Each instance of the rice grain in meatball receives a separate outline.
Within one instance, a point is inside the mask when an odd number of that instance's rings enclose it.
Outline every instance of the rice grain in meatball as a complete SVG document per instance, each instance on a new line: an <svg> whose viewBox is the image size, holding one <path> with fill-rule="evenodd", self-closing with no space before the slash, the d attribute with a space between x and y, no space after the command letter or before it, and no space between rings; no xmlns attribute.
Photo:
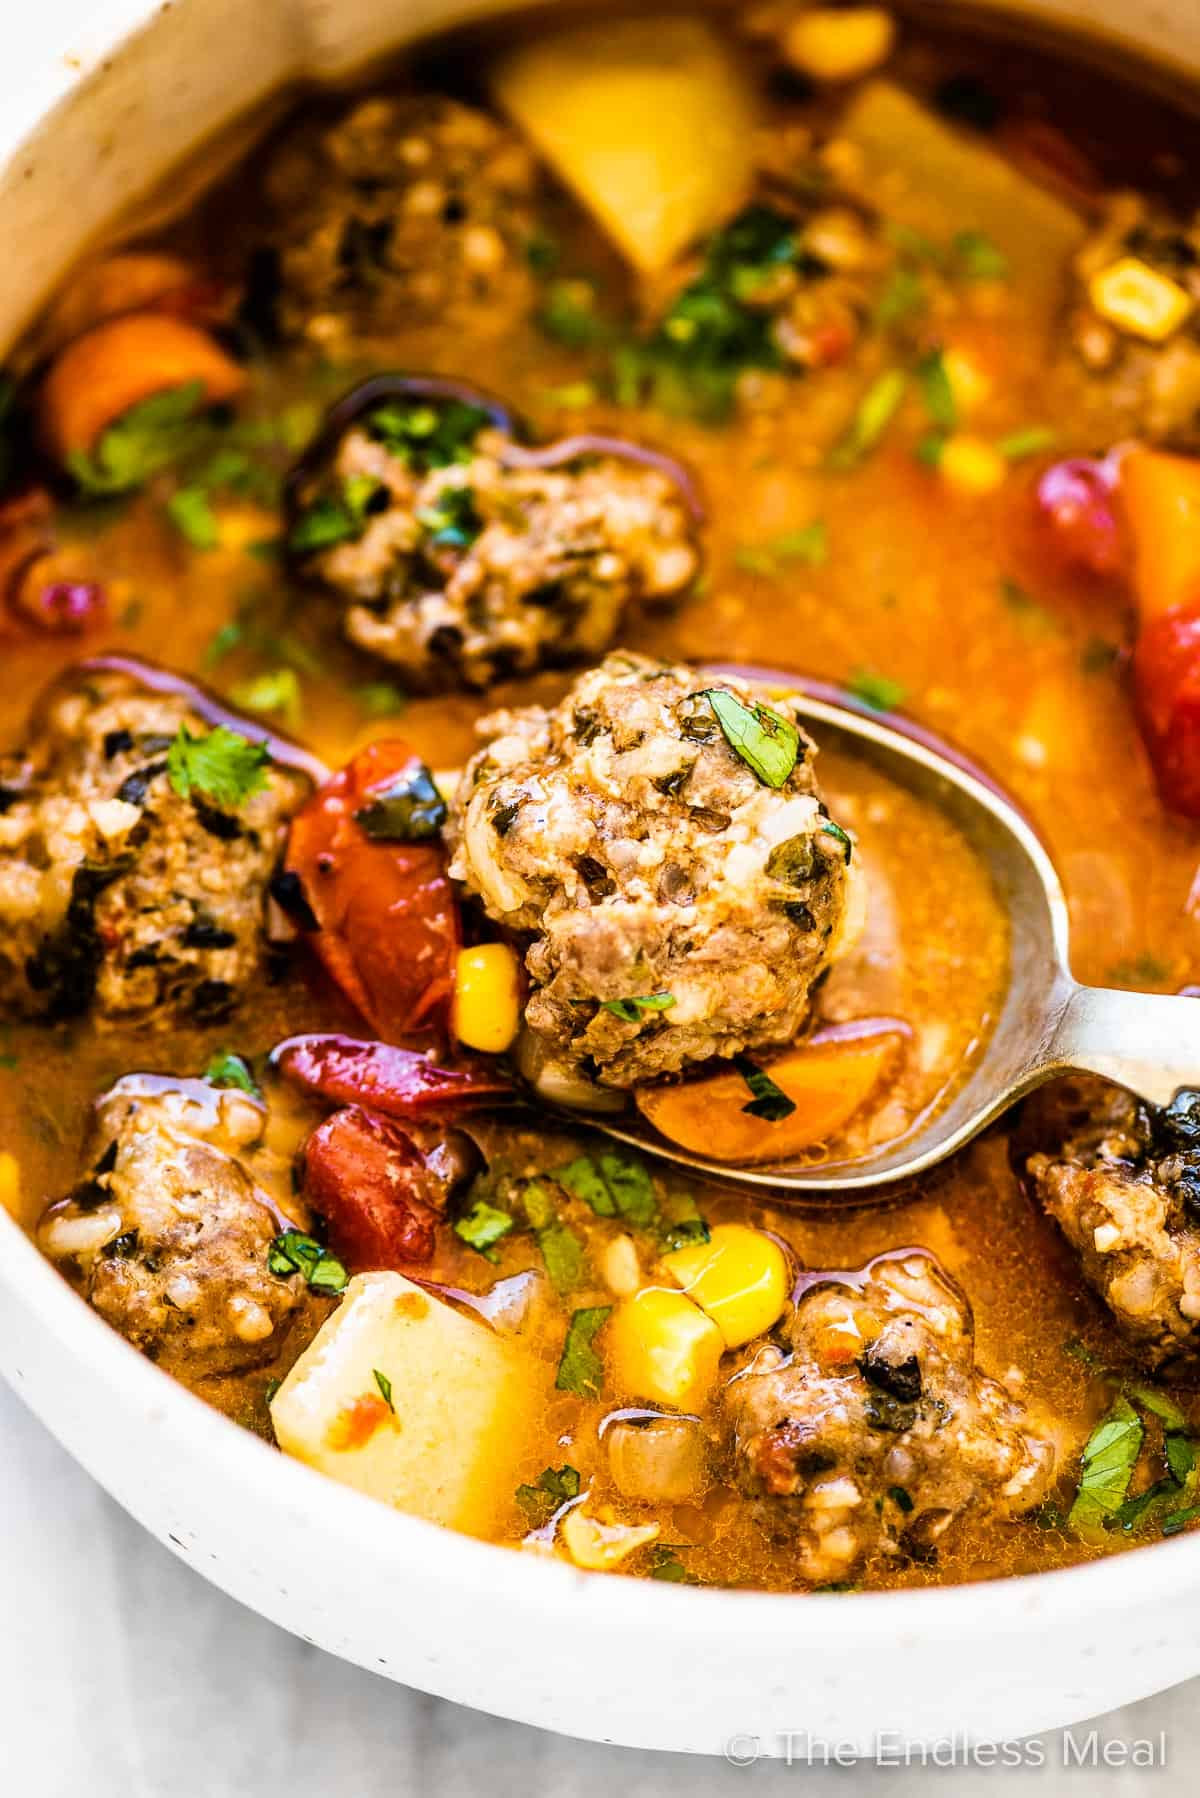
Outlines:
<svg viewBox="0 0 1200 1798"><path fill-rule="evenodd" d="M761 707L748 684L621 652L580 678L559 706L493 714L480 727L488 742L468 764L451 819L452 874L479 898L491 919L531 938L525 962L534 986L524 1016L544 1057L612 1086L625 1087L709 1058L793 1040L806 1019L814 986L831 963L847 916L849 839L828 817L813 774L814 749L786 697ZM769 781L732 745L717 714L720 707L737 736L739 720L751 728L746 754L760 761Z"/></svg>

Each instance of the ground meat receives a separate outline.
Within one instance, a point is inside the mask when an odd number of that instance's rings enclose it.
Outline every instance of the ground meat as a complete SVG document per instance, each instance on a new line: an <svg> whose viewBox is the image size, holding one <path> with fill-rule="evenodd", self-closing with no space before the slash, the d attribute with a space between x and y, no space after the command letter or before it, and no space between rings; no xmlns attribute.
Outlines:
<svg viewBox="0 0 1200 1798"><path fill-rule="evenodd" d="M801 1578L819 1584L840 1581L885 1557L930 1558L944 1532L970 1509L1005 1518L1028 1510L1042 1499L1054 1474L1055 1446L1051 1429L1001 1383L976 1370L971 1308L927 1252L907 1250L882 1255L858 1272L810 1276L784 1333L787 1351L771 1342L751 1348L725 1393L725 1410L737 1484L753 1498L757 1514L772 1536L792 1546Z"/></svg>
<svg viewBox="0 0 1200 1798"><path fill-rule="evenodd" d="M610 456L585 456L560 467L541 469L506 465L516 446L499 430L474 428L433 464L414 442L384 442L370 419L344 437L315 504L328 506L330 494L358 497L358 533L309 558L308 568L345 603L344 628L352 642L402 669L417 684L442 686L449 679L484 688L496 678L601 653L609 646L629 605L668 600L689 584L700 566L692 518L674 481L659 469Z"/></svg>
<svg viewBox="0 0 1200 1798"><path fill-rule="evenodd" d="M11 1012L56 1019L93 1010L99 1019L134 1018L162 1027L183 1015L205 1022L226 1012L264 961L266 891L287 819L304 797L307 783L293 772L272 766L265 787L232 812L175 791L167 772L168 748L183 724L200 737L209 729L181 695L151 692L123 674L96 674L54 690L34 715L30 748L0 762L0 1006Z"/></svg>
<svg viewBox="0 0 1200 1798"><path fill-rule="evenodd" d="M218 1091L201 1081L131 1074L99 1100L81 1181L42 1220L38 1237L46 1253L70 1274L99 1313L149 1357L186 1383L261 1366L277 1354L283 1329L309 1300L302 1279L277 1277L267 1270L268 1248L284 1225L250 1171L266 1127L266 1107L240 1090Z"/></svg>
<svg viewBox="0 0 1200 1798"><path fill-rule="evenodd" d="M1084 1275L1109 1308L1118 1324L1150 1368L1196 1358L1200 1345L1200 1103L1185 1096L1165 1111L1154 1113L1122 1089L1088 1077L1072 1077L1039 1096L1028 1109L1025 1130L1038 1141L1054 1143L1053 1151L1033 1154L1026 1162L1037 1196L1079 1254Z"/></svg>
<svg viewBox="0 0 1200 1798"><path fill-rule="evenodd" d="M1094 404L1103 417L1108 442L1127 435L1193 449L1200 446L1200 212L1187 224L1135 193L1118 193L1110 199L1102 222L1076 258L1067 335L1074 355L1093 378ZM1151 342L1107 318L1093 303L1096 276L1131 257L1190 297L1193 308L1161 342Z"/></svg>
<svg viewBox="0 0 1200 1798"><path fill-rule="evenodd" d="M848 840L828 819L815 782L812 747L786 698L771 698L775 719L799 736L795 766L779 788L767 786L726 740L705 690L717 686L753 706L748 685L621 652L580 678L557 707L494 714L479 726L487 741L466 769L451 816L452 874L481 899L490 918L532 938L525 961L533 984L525 1023L549 1058L614 1086L626 1086L707 1058L792 1040L806 1019L812 989L836 951L846 915ZM633 1008L612 1003L667 994L671 1003Z"/></svg>
<svg viewBox="0 0 1200 1798"><path fill-rule="evenodd" d="M420 322L462 318L475 333L500 335L531 307L534 287L529 253L539 240L537 209L539 178L531 153L508 127L472 108L438 95L374 96L363 100L326 131L314 134L308 122L284 141L267 175L267 198L276 221L269 242L278 255L282 291L276 310L284 335L306 337L331 353L361 349L363 337L385 337Z"/></svg>

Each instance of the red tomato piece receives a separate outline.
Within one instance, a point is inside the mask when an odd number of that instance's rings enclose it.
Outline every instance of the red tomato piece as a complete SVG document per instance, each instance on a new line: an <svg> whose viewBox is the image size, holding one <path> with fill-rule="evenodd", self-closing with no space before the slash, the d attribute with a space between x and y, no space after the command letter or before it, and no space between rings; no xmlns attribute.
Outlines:
<svg viewBox="0 0 1200 1798"><path fill-rule="evenodd" d="M420 1053L377 1041L365 1041L334 1033L315 1033L289 1038L274 1050L272 1060L280 1073L308 1091L340 1104L359 1104L396 1119L416 1121L510 1094L513 1088L493 1063L471 1063L452 1069L439 1066Z"/></svg>
<svg viewBox="0 0 1200 1798"><path fill-rule="evenodd" d="M368 746L309 800L291 824L285 866L297 876L319 928L308 939L334 979L376 1031L386 1039L446 1029L460 937L457 903L446 873L443 852L438 841L400 841L369 835L356 816L408 778L424 772L423 765L404 741L383 739Z"/></svg>
<svg viewBox="0 0 1200 1798"><path fill-rule="evenodd" d="M1186 816L1200 818L1200 614L1173 612L1150 619L1141 631L1133 656L1134 694L1139 723L1165 805Z"/></svg>
<svg viewBox="0 0 1200 1798"><path fill-rule="evenodd" d="M355 1272L397 1268L428 1261L433 1253L439 1212L433 1201L440 1190L415 1142L394 1122L354 1107L335 1112L311 1133L304 1148L304 1194L326 1221L332 1249Z"/></svg>

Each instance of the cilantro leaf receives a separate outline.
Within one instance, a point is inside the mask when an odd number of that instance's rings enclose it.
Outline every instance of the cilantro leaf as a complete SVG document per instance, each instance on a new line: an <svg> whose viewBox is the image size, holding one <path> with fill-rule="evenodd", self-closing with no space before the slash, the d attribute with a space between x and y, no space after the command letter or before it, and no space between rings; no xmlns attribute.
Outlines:
<svg viewBox="0 0 1200 1798"><path fill-rule="evenodd" d="M398 716L407 706L407 695L401 688L389 682L376 682L363 684L353 689L353 696L363 714L369 718Z"/></svg>
<svg viewBox="0 0 1200 1798"><path fill-rule="evenodd" d="M373 1378L381 1395L391 1412L395 1415L395 1406L393 1400L393 1390L391 1380L378 1369L372 1369Z"/></svg>
<svg viewBox="0 0 1200 1798"><path fill-rule="evenodd" d="M768 1075L743 1053L733 1057L733 1065L744 1079L753 1098L741 1108L748 1114L769 1122L779 1122L794 1113L796 1106Z"/></svg>
<svg viewBox="0 0 1200 1798"><path fill-rule="evenodd" d="M951 247L967 278L973 280L1006 280L1011 272L1011 266L1007 257L990 237L978 230L961 230L955 236Z"/></svg>
<svg viewBox="0 0 1200 1798"><path fill-rule="evenodd" d="M220 1088L236 1088L254 1097L261 1097L261 1090L245 1058L227 1050L213 1055L204 1070L203 1077L206 1082Z"/></svg>
<svg viewBox="0 0 1200 1798"><path fill-rule="evenodd" d="M171 523L194 549L204 551L215 547L220 539L216 519L212 511L207 491L201 485L186 485L177 489L167 502L166 513Z"/></svg>
<svg viewBox="0 0 1200 1798"><path fill-rule="evenodd" d="M832 836L844 846L846 853L845 857L847 867L851 863L853 848L853 841L846 831L833 820L828 818L823 820L820 826L821 832Z"/></svg>
<svg viewBox="0 0 1200 1798"><path fill-rule="evenodd" d="M535 1239L549 1278L557 1291L562 1295L583 1286L587 1265L587 1257L581 1239L566 1225L556 1222L537 1231Z"/></svg>
<svg viewBox="0 0 1200 1798"><path fill-rule="evenodd" d="M476 508L474 494L469 486L450 486L438 494L435 505L417 510L416 518L427 534L433 547L465 548L473 542L483 528L483 522Z"/></svg>
<svg viewBox="0 0 1200 1798"><path fill-rule="evenodd" d="M618 1151L610 1151L599 1156L599 1167L618 1214L636 1228L650 1229L657 1225L659 1214L651 1176L644 1162Z"/></svg>
<svg viewBox="0 0 1200 1798"><path fill-rule="evenodd" d="M604 1363L593 1347L595 1338L607 1320L612 1310L612 1306L595 1306L576 1310L571 1316L556 1376L555 1387L588 1398L598 1396L603 1386Z"/></svg>
<svg viewBox="0 0 1200 1798"><path fill-rule="evenodd" d="M1162 1526L1162 1533L1164 1537L1171 1537L1180 1533L1200 1517L1200 1504L1196 1504L1172 1514L1165 1519Z"/></svg>
<svg viewBox="0 0 1200 1798"><path fill-rule="evenodd" d="M996 441L995 448L1008 461L1019 461L1053 449L1058 441L1058 433L1049 427L1031 426L1011 433Z"/></svg>
<svg viewBox="0 0 1200 1798"><path fill-rule="evenodd" d="M68 459L69 469L84 492L90 495L110 495L138 488L153 474L179 457L189 444L204 397L204 383L195 381L151 395L126 411L104 430L91 452L74 451Z"/></svg>
<svg viewBox="0 0 1200 1798"><path fill-rule="evenodd" d="M1082 1454L1079 1488L1068 1518L1069 1526L1086 1540L1098 1540L1100 1532L1125 1501L1131 1476L1143 1443L1145 1427L1126 1398L1118 1397L1109 1413L1092 1432Z"/></svg>
<svg viewBox="0 0 1200 1798"><path fill-rule="evenodd" d="M799 756L800 738L798 728L788 720L764 706L749 707L725 688L706 689L703 696L707 698L729 745L765 785L774 789L782 788L796 767Z"/></svg>
<svg viewBox="0 0 1200 1798"><path fill-rule="evenodd" d="M362 519L356 518L344 501L330 495L320 495L297 517L287 537L287 547L296 554L311 554L357 537L361 533Z"/></svg>
<svg viewBox="0 0 1200 1798"><path fill-rule="evenodd" d="M734 555L735 565L744 571L768 577L778 574L780 562L796 561L813 568L827 564L829 553L828 531L825 521L818 519L805 526L780 534L761 545L748 545L738 548Z"/></svg>
<svg viewBox="0 0 1200 1798"><path fill-rule="evenodd" d="M827 467L838 472L846 472L852 469L879 444L904 399L908 385L908 376L901 369L891 369L881 374L866 391L846 431L827 456Z"/></svg>
<svg viewBox="0 0 1200 1798"><path fill-rule="evenodd" d="M847 690L864 704L877 711L890 712L900 705L906 696L906 688L900 683L865 668L860 668L851 677L847 684Z"/></svg>
<svg viewBox="0 0 1200 1798"><path fill-rule="evenodd" d="M644 1016L669 1009L677 1003L675 997L666 991L648 995L602 1001L600 1006L622 1021L635 1024L640 1022Z"/></svg>
<svg viewBox="0 0 1200 1798"><path fill-rule="evenodd" d="M265 789L268 783L265 770L270 758L265 742L255 743L220 724L203 735L193 735L186 724L182 724L168 751L168 776L175 791L184 799L197 791L218 805L235 809L254 794Z"/></svg>
<svg viewBox="0 0 1200 1798"><path fill-rule="evenodd" d="M556 1468L547 1466L533 1483L523 1483L517 1487L515 1495L517 1503L532 1528L544 1527L562 1505L578 1497L581 1489L581 1477L578 1471L568 1463Z"/></svg>
<svg viewBox="0 0 1200 1798"><path fill-rule="evenodd" d="M267 1266L270 1273L286 1278L297 1272L302 1274L311 1290L323 1294L336 1294L345 1288L349 1277L343 1264L311 1236L295 1230L287 1230L275 1238L268 1252Z"/></svg>
<svg viewBox="0 0 1200 1798"><path fill-rule="evenodd" d="M367 429L390 453L418 473L469 460L475 437L492 422L486 409L456 400L438 404L422 402L406 405L398 401L386 402L372 411L366 421Z"/></svg>
<svg viewBox="0 0 1200 1798"><path fill-rule="evenodd" d="M586 1203L597 1216L611 1217L616 1215L616 1204L596 1163L590 1156L584 1155L553 1171L552 1178L570 1194Z"/></svg>
<svg viewBox="0 0 1200 1798"><path fill-rule="evenodd" d="M917 368L917 377L923 402L932 424L943 433L954 432L958 421L957 404L941 350L937 349L922 358Z"/></svg>
<svg viewBox="0 0 1200 1798"><path fill-rule="evenodd" d="M499 1259L493 1246L515 1228L515 1220L509 1213L492 1205L482 1198L477 1198L468 1210L456 1220L453 1226L454 1233L463 1242L490 1261L495 1262Z"/></svg>
<svg viewBox="0 0 1200 1798"><path fill-rule="evenodd" d="M232 690L232 697L236 705L244 709L265 714L279 714L293 729L299 724L303 708L302 691L298 675L292 667L286 667L268 671L237 684Z"/></svg>

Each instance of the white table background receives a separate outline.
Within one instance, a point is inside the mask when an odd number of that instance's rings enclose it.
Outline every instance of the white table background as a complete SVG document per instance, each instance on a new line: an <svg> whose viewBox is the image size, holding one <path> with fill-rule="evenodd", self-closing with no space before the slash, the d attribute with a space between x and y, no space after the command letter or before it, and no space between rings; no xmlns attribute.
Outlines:
<svg viewBox="0 0 1200 1798"><path fill-rule="evenodd" d="M946 1798L1061 1791L1096 1798L1195 1794L1200 1786L1200 1681L1106 1718L1101 1731L1112 1739L1170 1735L1166 1770L1063 1769L1055 1738L1047 1737L1044 1768L963 1771L760 1767L741 1771L720 1763L577 1743L424 1697L329 1657L243 1609L162 1549L83 1474L7 1389L0 1385L0 1798L409 1798L544 1798L641 1798L744 1793L745 1798L775 1798L803 1779L808 1798L841 1798L870 1786L895 1798L914 1798L936 1787Z"/></svg>

